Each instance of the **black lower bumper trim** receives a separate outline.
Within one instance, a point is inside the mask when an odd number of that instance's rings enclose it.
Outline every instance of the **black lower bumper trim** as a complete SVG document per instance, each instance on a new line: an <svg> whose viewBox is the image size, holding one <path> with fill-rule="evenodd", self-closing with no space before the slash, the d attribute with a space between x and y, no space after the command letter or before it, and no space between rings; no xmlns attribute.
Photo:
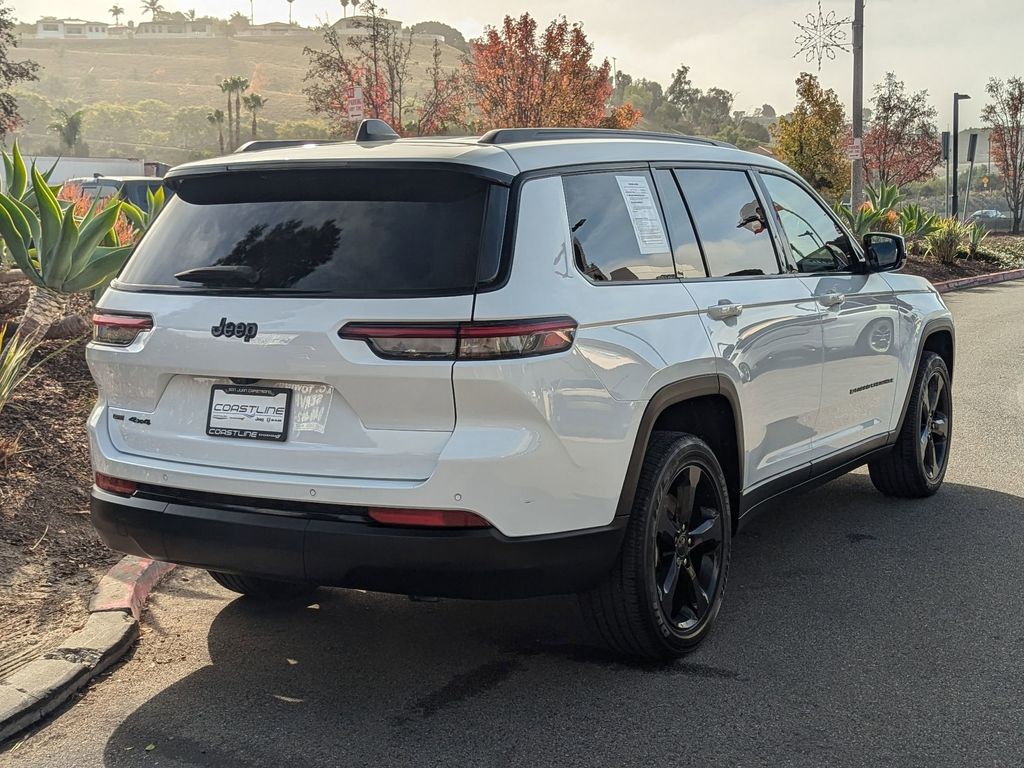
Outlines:
<svg viewBox="0 0 1024 768"><path fill-rule="evenodd" d="M141 498L128 498L93 489L92 522L107 545L122 552L205 569L376 591L448 597L487 599L570 593L589 589L612 567L622 542L627 518L616 518L611 526L566 533L516 538L505 537L493 529L452 530L395 528L362 521L324 519L320 516L279 515L233 507L229 509Z"/></svg>

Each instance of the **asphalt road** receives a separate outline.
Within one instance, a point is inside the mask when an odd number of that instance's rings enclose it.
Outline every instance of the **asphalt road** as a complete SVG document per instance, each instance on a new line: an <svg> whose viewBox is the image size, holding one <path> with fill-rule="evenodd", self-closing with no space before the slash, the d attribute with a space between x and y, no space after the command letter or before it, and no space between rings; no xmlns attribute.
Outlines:
<svg viewBox="0 0 1024 768"><path fill-rule="evenodd" d="M736 539L727 598L716 632L696 654L669 667L621 663L591 645L572 597L499 603L417 602L390 596L323 590L311 607L272 608L236 599L199 572L181 569L152 599L142 640L132 659L90 690L80 702L0 756L0 765L64 768L100 766L527 766L1017 766L1024 762L1024 358L1024 282L950 295L958 326L953 458L944 490L928 501L896 502L878 496L862 471L788 502L758 519Z"/></svg>

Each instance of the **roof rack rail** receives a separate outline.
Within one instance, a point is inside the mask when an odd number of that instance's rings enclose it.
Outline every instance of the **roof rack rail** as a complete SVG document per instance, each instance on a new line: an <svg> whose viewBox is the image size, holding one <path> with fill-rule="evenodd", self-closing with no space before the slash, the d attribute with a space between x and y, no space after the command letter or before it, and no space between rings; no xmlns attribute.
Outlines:
<svg viewBox="0 0 1024 768"><path fill-rule="evenodd" d="M581 139L592 138L612 138L662 140L735 148L733 144L713 139L652 131L600 128L510 128L494 129L484 134L478 141L483 144L511 144L532 141Z"/></svg>
<svg viewBox="0 0 1024 768"><path fill-rule="evenodd" d="M309 140L297 139L268 139L266 140L251 140L244 143L234 150L233 153L242 153L300 146L308 146L319 145L338 142L334 140L311 139Z"/></svg>

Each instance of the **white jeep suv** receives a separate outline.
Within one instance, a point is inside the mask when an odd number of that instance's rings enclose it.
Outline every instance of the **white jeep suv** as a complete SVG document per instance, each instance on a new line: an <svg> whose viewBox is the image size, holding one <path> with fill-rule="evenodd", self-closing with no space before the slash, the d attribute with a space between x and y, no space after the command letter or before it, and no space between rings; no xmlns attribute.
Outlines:
<svg viewBox="0 0 1024 768"><path fill-rule="evenodd" d="M798 176L776 161L707 140L635 132L515 128L462 139L399 140L371 121L352 142L256 151L179 166L166 179L175 193L99 305L87 357L100 394L89 422L94 472L92 519L106 542L116 550L208 569L221 585L241 593L282 598L319 585L434 596L497 598L575 592L600 639L621 653L670 659L694 648L710 631L724 597L733 534L759 506L780 494L868 464L874 485L889 496L927 496L939 489L949 455L954 334L949 312L929 282L897 273L906 255L900 237L882 233L857 241Z"/></svg>

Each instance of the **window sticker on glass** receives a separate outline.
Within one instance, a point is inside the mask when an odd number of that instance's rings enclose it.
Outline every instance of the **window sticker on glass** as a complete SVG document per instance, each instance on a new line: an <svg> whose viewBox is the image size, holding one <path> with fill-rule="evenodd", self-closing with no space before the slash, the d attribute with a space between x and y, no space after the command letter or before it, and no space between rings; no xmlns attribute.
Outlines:
<svg viewBox="0 0 1024 768"><path fill-rule="evenodd" d="M669 247L665 231L651 190L646 176L615 176L630 217L641 255L648 255L667 252Z"/></svg>

